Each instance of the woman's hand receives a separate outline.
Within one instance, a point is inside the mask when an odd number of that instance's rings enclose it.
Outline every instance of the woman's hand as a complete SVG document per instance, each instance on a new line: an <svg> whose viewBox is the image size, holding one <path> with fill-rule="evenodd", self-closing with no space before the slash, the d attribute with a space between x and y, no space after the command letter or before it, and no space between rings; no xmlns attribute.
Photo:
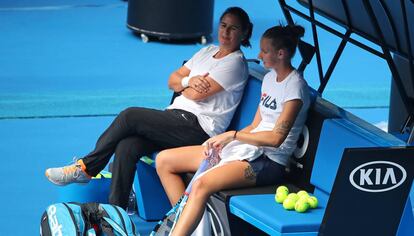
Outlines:
<svg viewBox="0 0 414 236"><path fill-rule="evenodd" d="M220 150L230 142L233 141L234 137L234 135L236 131L229 131L213 137L212 137L206 141L208 147L214 148L218 150Z"/></svg>
<svg viewBox="0 0 414 236"><path fill-rule="evenodd" d="M198 75L190 78L188 86L200 93L207 93L209 90L211 85L210 84L207 80L206 77L208 77L209 73L205 73L204 75Z"/></svg>

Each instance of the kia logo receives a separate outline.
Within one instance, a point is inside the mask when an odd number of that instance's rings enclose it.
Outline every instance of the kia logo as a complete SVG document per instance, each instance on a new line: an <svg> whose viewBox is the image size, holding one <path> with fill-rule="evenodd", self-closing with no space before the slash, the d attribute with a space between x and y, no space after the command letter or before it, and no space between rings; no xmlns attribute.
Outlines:
<svg viewBox="0 0 414 236"><path fill-rule="evenodd" d="M405 181L407 174L405 169L400 165L392 162L386 161L375 161L371 162L365 163L355 168L351 173L349 177L350 183L356 188L363 191L370 192L382 192L389 191L401 185Z"/></svg>

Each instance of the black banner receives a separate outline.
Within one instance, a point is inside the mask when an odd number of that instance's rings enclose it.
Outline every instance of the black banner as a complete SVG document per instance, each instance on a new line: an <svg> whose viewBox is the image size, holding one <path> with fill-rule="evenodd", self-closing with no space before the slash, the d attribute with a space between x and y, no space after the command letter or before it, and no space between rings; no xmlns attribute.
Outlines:
<svg viewBox="0 0 414 236"><path fill-rule="evenodd" d="M396 235L398 228L410 190L412 184L414 172L414 147L394 147L392 148L365 148L345 149L330 196L319 234L324 236L357 235L365 236L368 235Z"/></svg>

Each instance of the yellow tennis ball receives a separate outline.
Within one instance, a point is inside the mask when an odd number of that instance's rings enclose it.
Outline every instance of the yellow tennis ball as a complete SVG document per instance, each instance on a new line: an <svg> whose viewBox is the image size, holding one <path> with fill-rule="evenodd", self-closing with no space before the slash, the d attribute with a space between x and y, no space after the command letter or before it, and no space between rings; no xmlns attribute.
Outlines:
<svg viewBox="0 0 414 236"><path fill-rule="evenodd" d="M307 199L308 205L309 203L310 208L316 208L318 205L318 200L315 196L311 196Z"/></svg>
<svg viewBox="0 0 414 236"><path fill-rule="evenodd" d="M293 210L295 207L295 201L289 198L287 198L283 201L283 205L284 209L289 210Z"/></svg>
<svg viewBox="0 0 414 236"><path fill-rule="evenodd" d="M297 192L297 195L300 197L305 196L309 196L309 194L304 190L299 190L301 191Z"/></svg>
<svg viewBox="0 0 414 236"><path fill-rule="evenodd" d="M302 197L301 195L297 201L306 201L307 203L309 196L310 195L302 195Z"/></svg>
<svg viewBox="0 0 414 236"><path fill-rule="evenodd" d="M275 196L275 201L278 203L283 203L283 202L287 197L288 195L284 192L278 192L280 193L276 193Z"/></svg>
<svg viewBox="0 0 414 236"><path fill-rule="evenodd" d="M295 211L302 213L307 211L309 208L310 207L308 201L306 200L298 200L295 204Z"/></svg>
<svg viewBox="0 0 414 236"><path fill-rule="evenodd" d="M295 203L298 199L299 201L299 196L295 193L292 193L288 194L287 198L290 199L292 199Z"/></svg>
<svg viewBox="0 0 414 236"><path fill-rule="evenodd" d="M289 191L287 187L282 185L283 186L279 186L276 190L276 194L279 193L286 193L286 195L289 194Z"/></svg>

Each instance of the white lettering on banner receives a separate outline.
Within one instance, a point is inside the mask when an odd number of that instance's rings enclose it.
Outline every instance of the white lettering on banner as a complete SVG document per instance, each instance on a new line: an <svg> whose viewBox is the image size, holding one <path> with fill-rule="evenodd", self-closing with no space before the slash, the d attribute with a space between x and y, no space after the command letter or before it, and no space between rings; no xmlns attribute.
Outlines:
<svg viewBox="0 0 414 236"><path fill-rule="evenodd" d="M363 186L366 181L368 185L372 185L372 181L370 179L369 175L371 174L372 170L373 169L368 169L368 171L367 171L364 169L360 169L360 185Z"/></svg>
<svg viewBox="0 0 414 236"><path fill-rule="evenodd" d="M55 236L63 236L62 233L62 225L60 225L57 219L56 214L56 206L52 205L48 208L47 212L48 212L50 227L51 225L52 235Z"/></svg>
<svg viewBox="0 0 414 236"><path fill-rule="evenodd" d="M387 171L383 180L382 184L387 184L389 178L391 178L391 182L392 184L396 184L397 183L396 180L395 174L393 168L387 168Z"/></svg>
<svg viewBox="0 0 414 236"><path fill-rule="evenodd" d="M391 180L391 184L397 184L395 175L394 170L393 168L387 168L386 171L385 175L381 184L381 168L375 168L375 185L380 185L380 184L384 185L388 184L388 181ZM360 169L360 181L359 185L361 186L365 185L365 181L367 185L373 185L370 175L372 173L373 169Z"/></svg>
<svg viewBox="0 0 414 236"><path fill-rule="evenodd" d="M400 165L396 163L387 161L373 161L371 162L365 163L357 167L350 173L349 178L350 183L356 188L363 191L370 192L382 192L389 191L396 188L402 184L405 180L407 175L406 170ZM357 178L359 173L359 181L355 181L355 178ZM373 173L375 169L375 175ZM372 173L375 176L371 176Z"/></svg>

